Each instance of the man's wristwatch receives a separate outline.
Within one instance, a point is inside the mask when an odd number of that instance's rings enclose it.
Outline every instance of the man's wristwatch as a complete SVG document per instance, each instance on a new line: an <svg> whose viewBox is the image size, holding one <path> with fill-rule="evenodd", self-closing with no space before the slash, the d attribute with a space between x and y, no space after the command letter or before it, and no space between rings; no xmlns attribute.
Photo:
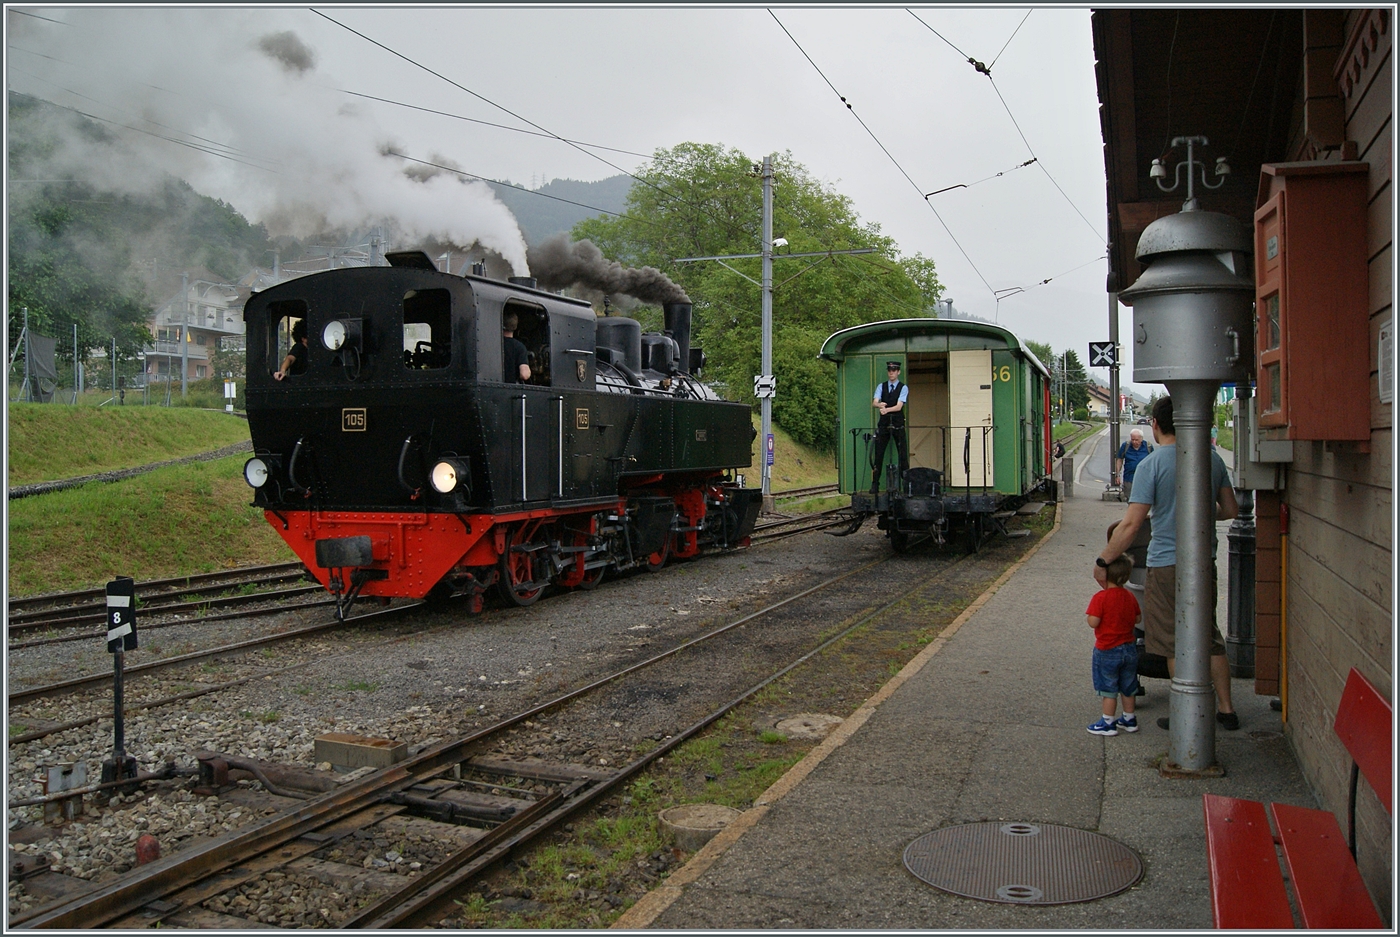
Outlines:
<svg viewBox="0 0 1400 937"><path fill-rule="evenodd" d="M1100 556L1095 558L1095 565L1101 568L1106 568L1109 566L1109 562L1106 561Z"/></svg>

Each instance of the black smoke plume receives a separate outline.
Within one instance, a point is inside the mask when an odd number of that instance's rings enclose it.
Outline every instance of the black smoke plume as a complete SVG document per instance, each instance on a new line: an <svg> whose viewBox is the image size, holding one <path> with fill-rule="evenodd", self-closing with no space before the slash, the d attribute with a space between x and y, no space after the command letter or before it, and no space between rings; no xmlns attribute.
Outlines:
<svg viewBox="0 0 1400 937"><path fill-rule="evenodd" d="M276 61L289 73L303 74L315 67L315 55L312 49L302 42L291 30L263 35L257 43L260 50Z"/></svg>
<svg viewBox="0 0 1400 937"><path fill-rule="evenodd" d="M532 275L537 278L541 287L549 289L577 286L599 290L607 294L625 294L647 303L689 302L685 292L662 272L654 267L631 268L604 258L600 249L589 240L571 242L567 235L560 234L530 248L526 257Z"/></svg>

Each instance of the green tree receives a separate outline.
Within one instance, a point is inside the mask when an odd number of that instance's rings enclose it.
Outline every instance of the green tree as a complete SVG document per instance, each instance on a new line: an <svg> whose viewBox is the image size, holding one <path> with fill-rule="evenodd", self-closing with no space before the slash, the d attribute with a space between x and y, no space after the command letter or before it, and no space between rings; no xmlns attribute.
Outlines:
<svg viewBox="0 0 1400 937"><path fill-rule="evenodd" d="M759 373L761 329L760 259L726 261L733 270L715 262L677 264L676 258L753 253L760 251L761 180L754 170L756 161L739 151L712 144L685 143L657 153L630 191L626 210L620 217L587 219L574 227L572 237L592 240L606 256L632 266L656 266L683 287L695 305L692 345L705 348L709 363L706 377L730 399L752 402L752 376ZM921 255L901 259L894 242L875 224L861 221L849 199L814 178L786 152L775 159L774 235L788 239L787 253L874 247L874 255L779 259L774 262L773 343L778 392L773 409L775 421L802 443L829 448L834 445L836 398L834 368L815 359L825 338L835 331L869 321L925 315L942 290L933 261Z"/></svg>
<svg viewBox="0 0 1400 937"><path fill-rule="evenodd" d="M1024 340L1025 344L1047 369L1053 372L1056 366L1054 353L1050 345L1030 340Z"/></svg>
<svg viewBox="0 0 1400 937"><path fill-rule="evenodd" d="M1063 352L1063 365L1065 373L1066 397L1070 409L1076 411L1082 408L1087 412L1089 399L1088 384L1088 376L1076 352L1070 348Z"/></svg>

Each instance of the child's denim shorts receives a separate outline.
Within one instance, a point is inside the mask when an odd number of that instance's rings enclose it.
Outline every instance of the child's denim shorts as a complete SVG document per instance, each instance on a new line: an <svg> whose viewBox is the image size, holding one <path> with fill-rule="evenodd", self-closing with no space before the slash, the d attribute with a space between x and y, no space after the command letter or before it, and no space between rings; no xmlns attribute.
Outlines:
<svg viewBox="0 0 1400 937"><path fill-rule="evenodd" d="M1135 642L1131 641L1105 651L1096 647L1093 651L1093 686L1100 697L1135 696L1139 687L1137 673L1138 652Z"/></svg>

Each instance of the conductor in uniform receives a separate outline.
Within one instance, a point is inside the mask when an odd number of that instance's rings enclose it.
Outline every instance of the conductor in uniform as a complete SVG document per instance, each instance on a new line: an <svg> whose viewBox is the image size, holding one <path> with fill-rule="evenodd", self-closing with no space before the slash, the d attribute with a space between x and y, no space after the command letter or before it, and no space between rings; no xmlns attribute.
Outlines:
<svg viewBox="0 0 1400 937"><path fill-rule="evenodd" d="M873 402L880 414L875 437L874 466L870 494L877 494L886 450L891 438L896 443L899 459L900 479L908 469L908 449L906 436L904 407L908 396L908 386L899 380L901 367L899 361L887 361L887 381L880 384L875 391Z"/></svg>

